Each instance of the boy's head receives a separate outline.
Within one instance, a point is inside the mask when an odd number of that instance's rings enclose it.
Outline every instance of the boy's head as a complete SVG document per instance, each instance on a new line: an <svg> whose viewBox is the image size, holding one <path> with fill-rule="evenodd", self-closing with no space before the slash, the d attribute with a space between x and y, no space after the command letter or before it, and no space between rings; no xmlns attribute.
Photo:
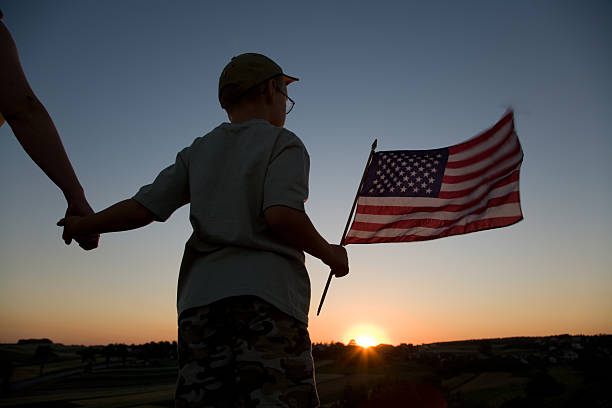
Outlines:
<svg viewBox="0 0 612 408"><path fill-rule="evenodd" d="M254 53L246 53L233 58L225 67L219 79L219 100L223 109L227 111L229 119L233 122L241 122L248 119L261 118L265 119L276 126L283 126L285 121L287 96L286 85L299 79L286 75L275 62L263 55Z"/></svg>

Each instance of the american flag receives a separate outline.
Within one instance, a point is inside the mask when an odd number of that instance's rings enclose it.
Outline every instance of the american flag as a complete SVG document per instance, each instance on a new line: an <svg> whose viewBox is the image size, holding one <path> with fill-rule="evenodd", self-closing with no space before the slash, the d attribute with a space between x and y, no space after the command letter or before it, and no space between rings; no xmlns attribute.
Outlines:
<svg viewBox="0 0 612 408"><path fill-rule="evenodd" d="M509 111L498 123L478 136L457 145L441 149L384 151L373 154L364 183L359 192L355 219L345 239L344 244L420 241L433 239L511 225L523 219L519 195L519 174L523 153L514 127L513 112Z"/></svg>

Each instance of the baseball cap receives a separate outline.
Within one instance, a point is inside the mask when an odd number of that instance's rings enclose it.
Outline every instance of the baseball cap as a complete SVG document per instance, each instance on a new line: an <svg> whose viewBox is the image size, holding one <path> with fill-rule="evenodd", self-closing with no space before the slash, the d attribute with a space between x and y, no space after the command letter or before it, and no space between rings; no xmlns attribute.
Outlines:
<svg viewBox="0 0 612 408"><path fill-rule="evenodd" d="M221 94L223 89L229 85L233 85L232 93L236 95L241 96L252 88L274 77L281 75L287 85L300 79L287 75L282 71L281 67L269 58L261 54L253 53L245 53L232 58L222 71L219 81L219 100L221 103Z"/></svg>

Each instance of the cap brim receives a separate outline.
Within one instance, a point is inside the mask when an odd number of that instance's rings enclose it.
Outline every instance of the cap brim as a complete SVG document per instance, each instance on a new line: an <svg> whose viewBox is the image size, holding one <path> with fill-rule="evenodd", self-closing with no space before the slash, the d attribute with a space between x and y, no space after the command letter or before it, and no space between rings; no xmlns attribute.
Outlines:
<svg viewBox="0 0 612 408"><path fill-rule="evenodd" d="M293 82L299 81L299 79L298 78L289 76L285 74L283 74L283 78L286 85L288 85Z"/></svg>

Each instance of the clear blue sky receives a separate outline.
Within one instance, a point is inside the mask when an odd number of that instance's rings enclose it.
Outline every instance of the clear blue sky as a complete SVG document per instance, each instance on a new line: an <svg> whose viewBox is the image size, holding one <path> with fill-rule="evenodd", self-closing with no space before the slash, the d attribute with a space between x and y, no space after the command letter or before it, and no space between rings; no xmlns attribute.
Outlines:
<svg viewBox="0 0 612 408"><path fill-rule="evenodd" d="M50 112L92 206L99 210L132 195L174 159L176 152L226 119L216 99L219 73L232 56L245 52L264 52L301 81L288 87L296 105L285 125L303 139L311 155L310 197L306 209L323 235L332 242L339 241L372 140L378 138L379 150L436 148L459 143L495 123L510 105L515 109L517 130L525 155L521 176L521 195L525 221L511 227L422 243L348 246L352 274L333 283L321 317L314 315L328 271L317 259L306 258L312 281L311 332L314 341L345 340L355 325L366 324L380 328L379 339L393 343L422 342L480 337L612 332L612 203L610 119L612 115L612 3L607 1L327 2L0 1L5 23L16 41L24 70L35 92ZM47 337L66 343L134 342L169 339L175 335L175 288L183 245L190 233L186 207L178 211L169 221L137 231L103 236L100 248L91 254L62 244L56 223L66 208L60 192L26 156L6 124L0 128L0 226L0 343L24 337Z"/></svg>

